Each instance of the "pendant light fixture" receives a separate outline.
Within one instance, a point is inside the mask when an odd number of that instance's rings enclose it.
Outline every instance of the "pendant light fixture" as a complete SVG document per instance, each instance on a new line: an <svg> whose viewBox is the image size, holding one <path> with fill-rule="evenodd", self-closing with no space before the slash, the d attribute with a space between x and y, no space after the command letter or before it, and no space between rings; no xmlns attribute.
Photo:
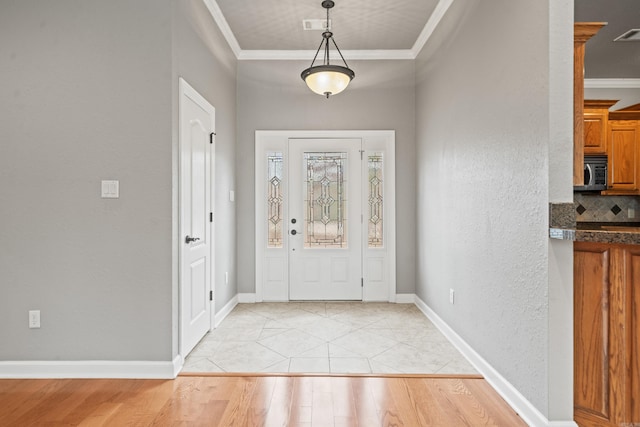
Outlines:
<svg viewBox="0 0 640 427"><path fill-rule="evenodd" d="M304 70L300 75L310 89L316 93L328 97L339 93L344 90L355 76L354 71L349 68L336 43L333 38L333 34L329 29L329 10L335 6L334 0L323 0L321 4L326 10L327 17L325 30L322 35L323 38L310 67ZM345 66L334 65L330 65L329 48L330 41L333 43ZM314 64L324 45L324 55L323 64L314 66Z"/></svg>

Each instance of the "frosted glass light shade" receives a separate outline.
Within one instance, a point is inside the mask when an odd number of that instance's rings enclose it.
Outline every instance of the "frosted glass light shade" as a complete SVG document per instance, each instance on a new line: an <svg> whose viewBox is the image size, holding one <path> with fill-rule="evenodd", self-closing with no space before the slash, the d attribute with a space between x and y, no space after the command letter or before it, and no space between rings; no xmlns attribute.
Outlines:
<svg viewBox="0 0 640 427"><path fill-rule="evenodd" d="M345 67L333 65L320 65L303 70L301 75L302 79L306 82L307 86L315 93L326 96L338 94L344 90L355 76L355 73L350 69Z"/></svg>

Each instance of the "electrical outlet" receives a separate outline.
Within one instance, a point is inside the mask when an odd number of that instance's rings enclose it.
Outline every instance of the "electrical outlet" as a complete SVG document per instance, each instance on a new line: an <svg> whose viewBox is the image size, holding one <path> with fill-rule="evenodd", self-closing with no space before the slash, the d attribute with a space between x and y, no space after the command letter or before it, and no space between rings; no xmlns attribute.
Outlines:
<svg viewBox="0 0 640 427"><path fill-rule="evenodd" d="M633 208L628 208L628 218L631 219L635 218L635 209Z"/></svg>
<svg viewBox="0 0 640 427"><path fill-rule="evenodd" d="M450 289L449 296L449 300L450 304L454 304L454 290L452 289Z"/></svg>
<svg viewBox="0 0 640 427"><path fill-rule="evenodd" d="M40 311L38 310L30 310L29 313L29 328L40 328Z"/></svg>

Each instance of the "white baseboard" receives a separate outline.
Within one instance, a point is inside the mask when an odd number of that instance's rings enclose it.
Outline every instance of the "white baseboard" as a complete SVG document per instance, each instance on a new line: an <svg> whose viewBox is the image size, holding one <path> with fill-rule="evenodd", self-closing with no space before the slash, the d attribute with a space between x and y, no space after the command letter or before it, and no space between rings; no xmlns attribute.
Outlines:
<svg viewBox="0 0 640 427"><path fill-rule="evenodd" d="M237 295L237 299L238 303L256 303L256 294L254 293L238 293Z"/></svg>
<svg viewBox="0 0 640 427"><path fill-rule="evenodd" d="M528 425L536 427L577 427L576 423L572 421L557 421L551 422L536 408L510 383L472 348L452 329L422 300L417 296L415 296L415 304L469 361L485 379L519 415Z"/></svg>
<svg viewBox="0 0 640 427"><path fill-rule="evenodd" d="M0 379L18 378L22 379L67 378L107 378L130 379L172 379L176 377L182 367L182 357L178 355L173 361L0 361Z"/></svg>
<svg viewBox="0 0 640 427"><path fill-rule="evenodd" d="M257 301L255 293L237 293L237 303L256 303ZM415 294L396 294L394 303L414 303L415 299ZM287 302L286 300L281 302ZM385 299L380 301L386 301Z"/></svg>
<svg viewBox="0 0 640 427"><path fill-rule="evenodd" d="M238 295L236 295L218 312L215 314L214 327L218 327L221 323L231 312L235 308L239 301Z"/></svg>
<svg viewBox="0 0 640 427"><path fill-rule="evenodd" d="M181 371L184 365L184 358L179 354L174 358L173 363L173 374L174 372L173 378L177 377L178 375Z"/></svg>
<svg viewBox="0 0 640 427"><path fill-rule="evenodd" d="M411 293L412 294L406 294L402 293L404 294L396 294L395 299L395 303L402 304L415 303L416 298L415 294Z"/></svg>

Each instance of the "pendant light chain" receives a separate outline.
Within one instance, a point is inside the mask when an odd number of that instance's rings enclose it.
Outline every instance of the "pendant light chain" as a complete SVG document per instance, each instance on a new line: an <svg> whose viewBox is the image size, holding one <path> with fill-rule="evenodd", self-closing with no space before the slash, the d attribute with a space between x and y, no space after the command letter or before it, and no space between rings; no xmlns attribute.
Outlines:
<svg viewBox="0 0 640 427"><path fill-rule="evenodd" d="M323 34L323 40L326 44L325 45L325 58L324 62L325 66L330 64L329 49L329 43L328 41L331 37L332 39L331 35L328 37L324 36L330 32L329 26L330 8L326 7L326 16L325 31Z"/></svg>
<svg viewBox="0 0 640 427"><path fill-rule="evenodd" d="M325 31L329 31L330 30L329 17L329 8L326 8L326 18L325 27Z"/></svg>

